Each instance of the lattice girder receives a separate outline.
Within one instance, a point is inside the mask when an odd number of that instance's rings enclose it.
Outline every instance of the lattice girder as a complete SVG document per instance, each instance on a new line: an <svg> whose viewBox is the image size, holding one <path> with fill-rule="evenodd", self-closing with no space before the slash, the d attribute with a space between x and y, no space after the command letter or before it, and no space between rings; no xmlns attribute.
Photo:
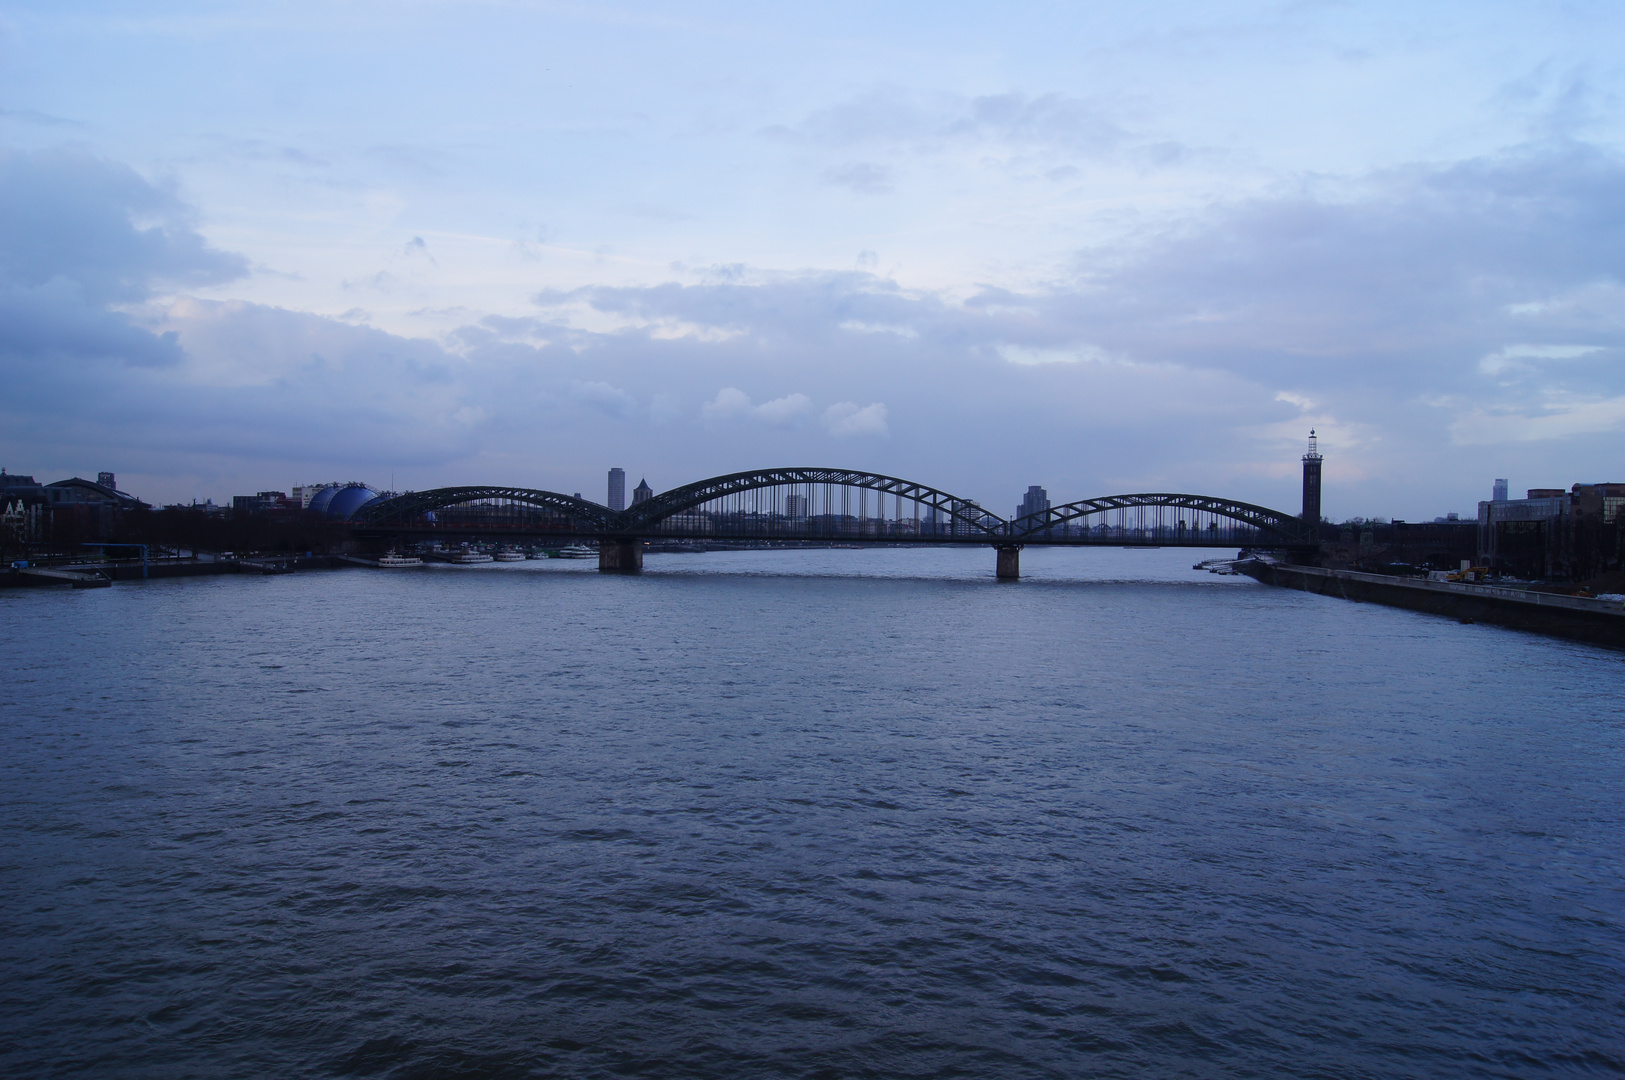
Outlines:
<svg viewBox="0 0 1625 1080"><path fill-rule="evenodd" d="M1040 535L1047 530L1096 513L1141 507L1170 507L1211 514L1275 535L1294 543L1311 542L1312 538L1301 519L1266 507L1216 497L1177 493L1135 493L1086 499L1056 506L1037 514L1024 516L1010 523L1012 538Z"/></svg>
<svg viewBox="0 0 1625 1080"><path fill-rule="evenodd" d="M864 488L932 507L939 515L959 522L974 533L993 538L1005 536L1006 520L952 494L914 482L881 474L829 468L792 467L736 473L710 478L664 492L625 511L623 526L630 533L657 529L661 521L711 501L742 492L779 486L824 485Z"/></svg>
<svg viewBox="0 0 1625 1080"><path fill-rule="evenodd" d="M542 490L508 487L477 486L432 489L409 493L365 505L354 514L353 522L366 528L405 524L432 512L474 502L501 500L553 511L567 517L591 531L618 532L620 516L602 506L561 493Z"/></svg>

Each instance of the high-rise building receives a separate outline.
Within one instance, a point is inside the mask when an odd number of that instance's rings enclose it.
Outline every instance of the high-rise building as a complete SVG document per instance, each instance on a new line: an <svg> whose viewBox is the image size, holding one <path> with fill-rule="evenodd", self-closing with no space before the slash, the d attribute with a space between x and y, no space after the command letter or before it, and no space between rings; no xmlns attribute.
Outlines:
<svg viewBox="0 0 1625 1080"><path fill-rule="evenodd" d="M1498 478L1494 480L1492 487L1492 501L1507 501L1509 492L1509 483L1508 479Z"/></svg>
<svg viewBox="0 0 1625 1080"><path fill-rule="evenodd" d="M1322 456L1318 450L1318 439L1313 428L1308 439L1308 452L1303 456L1302 519L1307 523L1318 526L1321 520L1321 490Z"/></svg>
<svg viewBox="0 0 1625 1080"><path fill-rule="evenodd" d="M612 467L608 473L608 495L607 506L614 511L623 511L626 507L625 484L625 471L618 467Z"/></svg>
<svg viewBox="0 0 1625 1080"><path fill-rule="evenodd" d="M790 519L799 520L808 517L808 497L802 494L790 493L785 496L785 516Z"/></svg>
<svg viewBox="0 0 1625 1080"><path fill-rule="evenodd" d="M1016 512L1017 518L1040 514L1050 509L1051 505L1046 489L1037 485L1031 485L1028 489Z"/></svg>
<svg viewBox="0 0 1625 1080"><path fill-rule="evenodd" d="M654 494L651 487L647 483L646 479L642 479L637 487L633 491L632 501L631 505L635 506L646 500L652 498Z"/></svg>

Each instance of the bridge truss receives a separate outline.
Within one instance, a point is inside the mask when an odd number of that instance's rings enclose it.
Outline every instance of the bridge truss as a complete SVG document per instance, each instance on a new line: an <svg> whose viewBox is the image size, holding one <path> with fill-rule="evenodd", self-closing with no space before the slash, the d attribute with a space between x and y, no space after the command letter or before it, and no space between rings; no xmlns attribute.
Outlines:
<svg viewBox="0 0 1625 1080"><path fill-rule="evenodd" d="M1010 537L1023 544L1056 544L1079 543L1209 547L1306 546L1316 541L1299 518L1265 507L1209 496L1175 493L1138 493L1093 498L1055 506L1041 513L1022 517L1009 523Z"/></svg>

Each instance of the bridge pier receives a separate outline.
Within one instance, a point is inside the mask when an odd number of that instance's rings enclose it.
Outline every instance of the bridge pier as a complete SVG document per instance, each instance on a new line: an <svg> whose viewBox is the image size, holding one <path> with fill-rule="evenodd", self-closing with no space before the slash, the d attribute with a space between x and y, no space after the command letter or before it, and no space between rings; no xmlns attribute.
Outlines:
<svg viewBox="0 0 1625 1080"><path fill-rule="evenodd" d="M996 577L1000 580L1016 580L1020 578L1019 563L1019 556L1022 545L996 545Z"/></svg>
<svg viewBox="0 0 1625 1080"><path fill-rule="evenodd" d="M599 572L618 573L639 573L643 566L644 543L640 540L603 539L599 543Z"/></svg>

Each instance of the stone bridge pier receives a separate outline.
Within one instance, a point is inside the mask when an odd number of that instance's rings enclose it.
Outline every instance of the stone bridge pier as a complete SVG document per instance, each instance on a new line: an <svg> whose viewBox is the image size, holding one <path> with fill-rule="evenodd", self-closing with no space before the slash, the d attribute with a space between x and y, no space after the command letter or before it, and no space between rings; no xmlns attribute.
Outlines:
<svg viewBox="0 0 1625 1080"><path fill-rule="evenodd" d="M1019 563L1019 558L1022 545L1010 544L996 545L996 577L1000 580L1016 580L1020 578Z"/></svg>
<svg viewBox="0 0 1625 1080"><path fill-rule="evenodd" d="M644 542L639 539L602 539L599 543L599 572L616 573L638 573L643 569Z"/></svg>

